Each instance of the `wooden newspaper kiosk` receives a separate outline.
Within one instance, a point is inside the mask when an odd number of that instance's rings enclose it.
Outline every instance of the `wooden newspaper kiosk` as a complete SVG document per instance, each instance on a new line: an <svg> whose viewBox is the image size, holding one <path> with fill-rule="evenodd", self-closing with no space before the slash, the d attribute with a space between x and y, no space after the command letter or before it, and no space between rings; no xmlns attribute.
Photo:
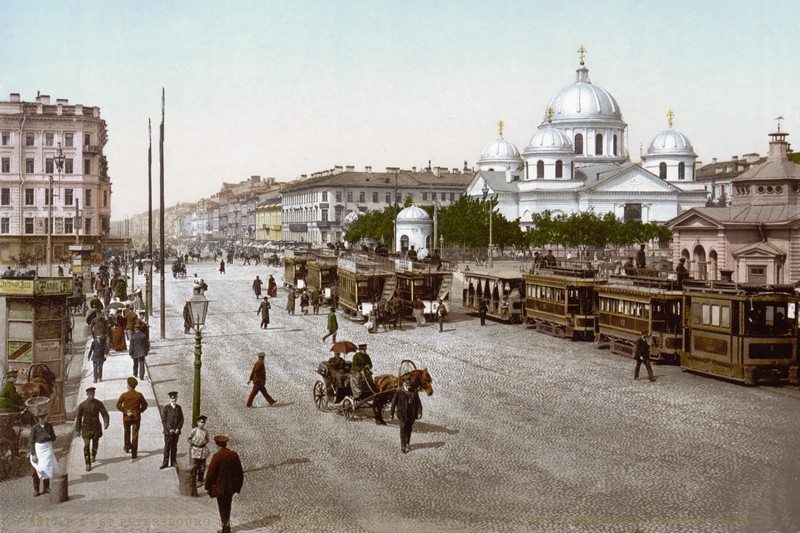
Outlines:
<svg viewBox="0 0 800 533"><path fill-rule="evenodd" d="M72 319L67 308L67 297L73 294L73 277L40 277L27 279L13 278L0 278L0 297L4 302L5 322L4 326L6 354L5 371L17 370L19 374L19 386L30 383L28 394L32 396L47 396L51 398L50 421L55 424L64 423L66 414L64 401L66 320Z"/></svg>

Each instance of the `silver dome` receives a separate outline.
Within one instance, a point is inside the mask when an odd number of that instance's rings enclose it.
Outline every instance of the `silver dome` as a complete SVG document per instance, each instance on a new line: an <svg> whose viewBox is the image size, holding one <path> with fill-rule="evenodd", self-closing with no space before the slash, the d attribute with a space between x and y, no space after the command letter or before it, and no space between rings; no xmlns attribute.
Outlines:
<svg viewBox="0 0 800 533"><path fill-rule="evenodd" d="M518 149L514 145L514 144L506 140L502 136L497 139L486 146L483 151L481 157L481 161L488 160L493 161L518 161L520 157Z"/></svg>
<svg viewBox="0 0 800 533"><path fill-rule="evenodd" d="M413 221L430 220L428 213L424 210L420 208L415 205L412 205L406 208L405 208L399 212L396 218L397 221Z"/></svg>
<svg viewBox="0 0 800 533"><path fill-rule="evenodd" d="M696 155L691 144L686 136L670 127L664 130L655 136L651 142L647 150L646 155L663 155L667 154L684 155Z"/></svg>
<svg viewBox="0 0 800 533"><path fill-rule="evenodd" d="M576 82L556 93L551 99L547 107L553 109L552 121L556 123L563 121L585 120L595 117L605 120L613 119L621 121L622 117L621 111L615 99L606 91L590 82L588 76L588 70L584 65L577 69Z"/></svg>
<svg viewBox="0 0 800 533"><path fill-rule="evenodd" d="M529 144L525 149L525 153L560 153L565 152L574 153L573 146L568 136L560 130L555 128L549 124L541 127L533 136Z"/></svg>

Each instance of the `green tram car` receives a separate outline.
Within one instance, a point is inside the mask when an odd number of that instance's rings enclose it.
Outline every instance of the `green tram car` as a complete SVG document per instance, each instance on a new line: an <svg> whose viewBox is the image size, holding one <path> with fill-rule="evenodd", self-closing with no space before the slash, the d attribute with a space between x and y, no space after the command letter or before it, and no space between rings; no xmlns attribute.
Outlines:
<svg viewBox="0 0 800 533"><path fill-rule="evenodd" d="M353 319L360 320L365 319L371 310L373 302L389 293L387 300L393 295L395 288L393 284L394 274L391 264L381 259L364 254L340 255L337 264L339 303L344 314Z"/></svg>
<svg viewBox="0 0 800 533"><path fill-rule="evenodd" d="M464 272L464 287L462 293L462 303L463 307L475 312L479 311L481 299L487 299L487 317L491 317L497 320L510 323L522 323L524 315L523 296L525 284L520 274L513 275L509 273L508 275L474 272Z"/></svg>
<svg viewBox="0 0 800 533"><path fill-rule="evenodd" d="M683 349L683 292L675 280L667 277L610 276L607 284L598 286L597 290L598 304L598 331L594 342L598 348L610 348L612 352L630 357L634 357L634 343L644 330L650 335L651 342L650 351L651 358L656 361L678 363Z"/></svg>
<svg viewBox="0 0 800 533"><path fill-rule="evenodd" d="M607 281L597 278L597 270L564 266L555 266L539 269L533 274L526 273L522 275L525 283L525 324L541 332L560 337L581 340L594 340L596 332L597 314L596 290Z"/></svg>
<svg viewBox="0 0 800 533"><path fill-rule="evenodd" d="M426 316L432 317L440 298L448 311L450 311L450 293L453 281L453 276L447 262L443 262L439 271L429 263L413 262L408 260L394 259L394 267L396 288L395 293L401 304L401 313L405 316L411 316L413 311L412 304L418 296L425 305L423 312Z"/></svg>
<svg viewBox="0 0 800 533"><path fill-rule="evenodd" d="M798 342L797 331L799 298L791 285L754 285L734 283L728 280L711 282L684 281L685 330L683 351L680 358L681 367L687 370L725 378L751 385L763 383L798 384Z"/></svg>
<svg viewBox="0 0 800 533"><path fill-rule="evenodd" d="M322 303L327 304L330 302L332 295L332 287L337 284L337 257L333 255L325 255L318 253L315 257L307 261L306 266L307 270L306 279L306 283L309 289L314 289L320 294Z"/></svg>
<svg viewBox="0 0 800 533"><path fill-rule="evenodd" d="M312 256L309 251L290 250L286 250L284 257L284 287L291 289L301 289L306 289L307 263Z"/></svg>

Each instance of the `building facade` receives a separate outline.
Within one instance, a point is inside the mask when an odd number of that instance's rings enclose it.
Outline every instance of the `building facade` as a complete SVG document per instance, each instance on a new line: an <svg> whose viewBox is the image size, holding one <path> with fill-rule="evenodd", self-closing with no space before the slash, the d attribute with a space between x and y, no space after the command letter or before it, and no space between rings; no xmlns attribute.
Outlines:
<svg viewBox="0 0 800 533"><path fill-rule="evenodd" d="M0 262L9 263L15 259L31 263L46 263L49 219L53 263L69 261L69 246L78 243L93 245L98 254L104 238L110 232L111 188L107 159L102 151L107 141L107 128L98 107L71 104L65 99L58 99L53 103L48 95L37 95L34 102L23 101L18 93L11 93L9 101L0 101Z"/></svg>

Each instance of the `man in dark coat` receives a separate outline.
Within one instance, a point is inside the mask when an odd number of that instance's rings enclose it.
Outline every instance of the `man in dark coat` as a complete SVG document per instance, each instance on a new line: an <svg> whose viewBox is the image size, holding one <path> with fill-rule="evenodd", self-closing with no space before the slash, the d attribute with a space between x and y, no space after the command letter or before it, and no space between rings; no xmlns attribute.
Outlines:
<svg viewBox="0 0 800 533"><path fill-rule="evenodd" d="M214 442L218 446L218 450L211 459L205 479L205 488L212 499L216 497L222 526L221 533L231 533L230 519L232 499L234 494L240 492L243 484L243 468L239 457L237 453L227 448L228 437L224 435L215 435Z"/></svg>
<svg viewBox="0 0 800 533"><path fill-rule="evenodd" d="M677 282L681 286L685 279L689 278L689 274L688 270L685 265L686 259L681 257L678 264L675 269Z"/></svg>
<svg viewBox="0 0 800 533"><path fill-rule="evenodd" d="M652 382L656 381L650 361L650 350L648 340L648 331L642 331L640 337L636 340L634 348L634 356L636 363L634 374L634 379L638 380L641 365L644 364L648 374L649 380Z"/></svg>
<svg viewBox="0 0 800 533"><path fill-rule="evenodd" d="M184 418L181 406L177 404L178 393L174 391L168 393L170 403L164 406L161 412L161 418L163 429L165 444L162 463L159 469L164 469L171 466L176 467L177 446L181 431L184 422Z"/></svg>
<svg viewBox="0 0 800 533"><path fill-rule="evenodd" d="M136 459L138 448L138 435L141 418L141 414L146 410L148 405L143 395L135 389L139 382L132 376L127 379L128 390L121 395L117 401L116 408L123 413L124 437L124 449L125 453L131 453L132 459Z"/></svg>
<svg viewBox="0 0 800 533"><path fill-rule="evenodd" d="M259 276L256 276L255 280L253 281L252 288L255 294L256 298L260 298L261 296L261 290L263 282L260 280Z"/></svg>
<svg viewBox="0 0 800 533"><path fill-rule="evenodd" d="M646 268L646 259L645 244L641 244L640 249L637 253L636 258L636 267L642 269Z"/></svg>
<svg viewBox="0 0 800 533"><path fill-rule="evenodd" d="M277 295L277 285L273 275L270 274L268 281L267 294L271 297L276 297Z"/></svg>
<svg viewBox="0 0 800 533"><path fill-rule="evenodd" d="M137 327L131 339L129 349L129 353L133 361L133 376L137 377L141 380L145 379L144 375L145 367L144 368L145 358L149 352L150 344L149 340L140 327Z"/></svg>
<svg viewBox="0 0 800 533"><path fill-rule="evenodd" d="M93 365L93 375L94 383L101 382L103 375L103 368L106 357L107 350L106 349L105 338L97 337L92 340L88 354L88 359L92 361Z"/></svg>
<svg viewBox="0 0 800 533"><path fill-rule="evenodd" d="M402 386L398 388L395 394L390 407L391 418L397 417L400 422L400 431L401 449L402 453L407 453L410 449L410 440L413 424L415 420L421 417L422 413L422 407L420 398L417 390L413 385L410 376L407 375L403 377Z"/></svg>
<svg viewBox="0 0 800 533"><path fill-rule="evenodd" d="M184 304L183 313L183 319L184 333L189 334L191 329L193 325L192 321L191 310L189 303L188 302Z"/></svg>
<svg viewBox="0 0 800 533"><path fill-rule="evenodd" d="M264 360L266 355L263 351L258 354L258 359L252 369L248 382L254 384L246 403L246 407L252 407L254 399L259 392L263 395L269 404L272 405L276 402L268 393L265 386L266 382L266 372Z"/></svg>
<svg viewBox="0 0 800 533"><path fill-rule="evenodd" d="M80 403L76 411L75 432L83 438L84 444L84 453L86 468L87 471L91 471L91 465L96 459L96 457L99 440L103 433L103 429L108 429L110 420L109 415L103 403L95 398L96 387L90 387L86 389L87 399ZM100 416L103 420L103 425L101 425Z"/></svg>
<svg viewBox="0 0 800 533"><path fill-rule="evenodd" d="M332 336L332 342L335 343L338 329L338 322L335 311L335 307L331 307L330 311L327 318L327 327L328 333L322 337L324 343L327 339L327 338Z"/></svg>
<svg viewBox="0 0 800 533"><path fill-rule="evenodd" d="M268 296L264 296L263 301L261 302L257 312L261 314L261 329L266 329L270 321L270 317L269 312L271 306L268 300Z"/></svg>
<svg viewBox="0 0 800 533"><path fill-rule="evenodd" d="M485 325L486 315L487 317L488 306L485 298L481 298L479 304L479 309L480 325L483 326Z"/></svg>

